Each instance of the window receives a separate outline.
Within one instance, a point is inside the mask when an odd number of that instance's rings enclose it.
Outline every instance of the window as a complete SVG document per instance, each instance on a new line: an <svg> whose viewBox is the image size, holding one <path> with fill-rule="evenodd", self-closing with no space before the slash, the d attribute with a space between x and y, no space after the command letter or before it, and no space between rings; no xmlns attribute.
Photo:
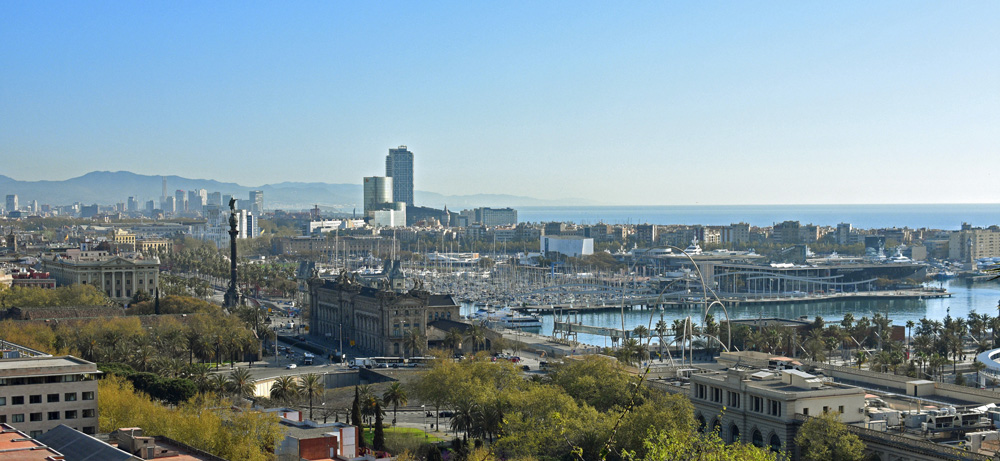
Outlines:
<svg viewBox="0 0 1000 461"><path fill-rule="evenodd" d="M85 426L82 431L84 434L93 435L95 434L95 427L91 426Z"/></svg>
<svg viewBox="0 0 1000 461"><path fill-rule="evenodd" d="M43 420L43 415L40 411L36 413L30 413L29 417L29 421L34 422L44 421Z"/></svg>
<svg viewBox="0 0 1000 461"><path fill-rule="evenodd" d="M82 400L94 400L94 392L90 391L88 391L82 393Z"/></svg>
<svg viewBox="0 0 1000 461"><path fill-rule="evenodd" d="M24 414L13 414L12 417L12 421L13 423L17 423L24 422Z"/></svg>
<svg viewBox="0 0 1000 461"><path fill-rule="evenodd" d="M772 434L770 438L770 447L771 451L777 453L781 451L781 443L779 438L776 434Z"/></svg>
<svg viewBox="0 0 1000 461"><path fill-rule="evenodd" d="M764 408L763 397L751 396L751 407L752 411L760 413L764 413Z"/></svg>
<svg viewBox="0 0 1000 461"><path fill-rule="evenodd" d="M824 406L822 410L824 414L828 413L829 412L829 408L828 406Z"/></svg>
<svg viewBox="0 0 1000 461"><path fill-rule="evenodd" d="M90 417L94 417L94 410L92 409L86 409L82 410L82 417L86 418Z"/></svg>
<svg viewBox="0 0 1000 461"><path fill-rule="evenodd" d="M752 444L759 448L764 448L764 442L763 437L760 431L755 429L752 435Z"/></svg>
<svg viewBox="0 0 1000 461"><path fill-rule="evenodd" d="M5 415L0 415L0 423L7 423L7 416Z"/></svg>
<svg viewBox="0 0 1000 461"><path fill-rule="evenodd" d="M34 431L30 431L29 436L32 438L36 438L42 435L42 431L40 430L36 430Z"/></svg>
<svg viewBox="0 0 1000 461"><path fill-rule="evenodd" d="M53 394L48 394L46 399L47 403L59 402L60 400L60 395L57 393Z"/></svg>
<svg viewBox="0 0 1000 461"><path fill-rule="evenodd" d="M722 401L722 389L713 387L712 390L712 401L714 402L721 403Z"/></svg>
<svg viewBox="0 0 1000 461"><path fill-rule="evenodd" d="M60 412L58 411L50 411L52 412L48 412L47 419L50 420L59 420L60 418Z"/></svg>
<svg viewBox="0 0 1000 461"><path fill-rule="evenodd" d="M77 399L77 394L74 392L70 393L65 393L64 397L64 401L70 402L71 401L76 401Z"/></svg>
<svg viewBox="0 0 1000 461"><path fill-rule="evenodd" d="M845 413L844 412L844 406L842 405L838 407L838 412L841 414Z"/></svg>
<svg viewBox="0 0 1000 461"><path fill-rule="evenodd" d="M767 414L773 416L781 416L781 402L774 400L768 399L768 410Z"/></svg>
<svg viewBox="0 0 1000 461"><path fill-rule="evenodd" d="M740 399L741 397L739 393L732 392L728 392L728 401L727 405L734 408L740 408Z"/></svg>
<svg viewBox="0 0 1000 461"><path fill-rule="evenodd" d="M41 404L42 402L42 396L40 395L31 395L29 398L29 403L32 404Z"/></svg>
<svg viewBox="0 0 1000 461"><path fill-rule="evenodd" d="M706 399L706 386L701 384L697 384L696 387L696 397L700 399Z"/></svg>
<svg viewBox="0 0 1000 461"><path fill-rule="evenodd" d="M807 408L803 408L803 415L809 416L809 409Z"/></svg>
<svg viewBox="0 0 1000 461"><path fill-rule="evenodd" d="M76 419L77 417L77 411L75 410L67 410L64 415L65 419L69 420L70 419Z"/></svg>
<svg viewBox="0 0 1000 461"><path fill-rule="evenodd" d="M5 406L6 404L6 397L0 397L0 406Z"/></svg>

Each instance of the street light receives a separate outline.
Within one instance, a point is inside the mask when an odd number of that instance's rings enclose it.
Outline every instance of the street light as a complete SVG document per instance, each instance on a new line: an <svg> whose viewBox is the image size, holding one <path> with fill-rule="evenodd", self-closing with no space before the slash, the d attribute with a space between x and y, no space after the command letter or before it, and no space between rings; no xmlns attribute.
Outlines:
<svg viewBox="0 0 1000 461"><path fill-rule="evenodd" d="M422 411L425 424L425 433L428 428L427 425L427 414L425 410L425 405L421 405L421 411Z"/></svg>

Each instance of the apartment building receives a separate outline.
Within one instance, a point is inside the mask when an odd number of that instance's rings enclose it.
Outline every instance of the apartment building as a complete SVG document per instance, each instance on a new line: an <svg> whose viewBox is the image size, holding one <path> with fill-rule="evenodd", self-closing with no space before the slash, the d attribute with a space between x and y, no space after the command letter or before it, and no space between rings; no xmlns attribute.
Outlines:
<svg viewBox="0 0 1000 461"><path fill-rule="evenodd" d="M96 434L98 426L97 377L98 372L96 364L71 356L52 356L4 341L0 342L0 423L6 423L34 437L63 424L87 434Z"/></svg>

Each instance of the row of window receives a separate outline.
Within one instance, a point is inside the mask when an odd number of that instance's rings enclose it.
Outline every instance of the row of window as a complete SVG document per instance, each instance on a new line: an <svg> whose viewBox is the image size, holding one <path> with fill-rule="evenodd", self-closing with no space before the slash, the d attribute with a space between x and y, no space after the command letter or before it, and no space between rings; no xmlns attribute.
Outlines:
<svg viewBox="0 0 1000 461"><path fill-rule="evenodd" d="M60 402L60 393L52 393L45 396L46 403L55 403ZM77 392L62 393L62 400L68 402L77 401ZM10 396L10 405L23 405L25 401L25 396ZM37 395L29 395L28 400L29 404L39 404L43 403L43 396L39 394ZM81 392L81 400L94 400L96 394L91 391ZM8 397L0 397L0 406L4 406L8 404Z"/></svg>
<svg viewBox="0 0 1000 461"><path fill-rule="evenodd" d="M704 400L709 400L715 403L724 404L732 408L741 408L742 403L741 398L741 394L737 392L727 391L717 387L712 387L701 384L695 384L695 397ZM749 410L760 413L765 413L772 416L782 416L782 403L776 400L766 399L756 396L750 396Z"/></svg>
<svg viewBox="0 0 1000 461"><path fill-rule="evenodd" d="M0 386L25 385L32 385L47 384L71 382L88 381L95 379L94 375L90 374L73 374L71 375L37 376L31 377L0 378Z"/></svg>
<svg viewBox="0 0 1000 461"><path fill-rule="evenodd" d="M830 412L831 410L829 406L823 406L822 411L825 414ZM838 412L843 415L845 408L842 404L838 408ZM803 408L803 414L808 416L809 414L809 408Z"/></svg>
<svg viewBox="0 0 1000 461"><path fill-rule="evenodd" d="M60 420L62 414L62 419L77 419L79 413L84 418L90 418L95 416L95 409L85 409L79 412L76 410L66 410L62 412L58 411L49 411L46 416L48 421ZM43 412L28 413L28 422L39 422L43 421ZM10 415L10 423L21 423L25 422L25 413L19 413ZM8 423L8 415L0 414L0 423Z"/></svg>
<svg viewBox="0 0 1000 461"><path fill-rule="evenodd" d="M82 428L81 432L85 433L83 434L94 435L96 432L96 427L92 426L87 426ZM36 438L42 435L43 431L39 430L33 430L35 431L30 431L29 436L32 438ZM77 427L73 427L74 430L77 430Z"/></svg>

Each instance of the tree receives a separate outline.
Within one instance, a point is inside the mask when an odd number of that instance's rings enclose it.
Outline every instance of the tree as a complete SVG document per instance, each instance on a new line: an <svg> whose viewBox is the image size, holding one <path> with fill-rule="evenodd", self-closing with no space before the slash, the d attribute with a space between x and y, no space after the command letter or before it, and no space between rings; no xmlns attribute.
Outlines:
<svg viewBox="0 0 1000 461"><path fill-rule="evenodd" d="M398 381L392 383L382 396L382 400L387 404L393 404L393 417L392 424L395 426L397 419L397 410L398 406L405 406L408 402L408 397L406 391Z"/></svg>
<svg viewBox="0 0 1000 461"><path fill-rule="evenodd" d="M375 424L373 440L373 449L377 451L386 451L384 431L382 413L380 405L377 401L375 407Z"/></svg>
<svg viewBox="0 0 1000 461"><path fill-rule="evenodd" d="M700 460L727 461L774 461L778 460L778 455L765 449L742 443L730 444L724 443L717 432L706 434L695 432L686 436L679 436L668 431L650 431L644 443L646 454L639 459L632 450L624 458L646 461L688 461L693 459Z"/></svg>
<svg viewBox="0 0 1000 461"><path fill-rule="evenodd" d="M300 395L300 390L297 382L295 378L291 376L278 376L272 385L270 392L270 398L282 402L287 402Z"/></svg>
<svg viewBox="0 0 1000 461"><path fill-rule="evenodd" d="M473 346L473 352L478 351L480 346L485 345L486 339L486 329L484 325L480 324L473 324L466 330L465 339L468 340Z"/></svg>
<svg viewBox="0 0 1000 461"><path fill-rule="evenodd" d="M355 395L351 411L351 424L358 426L361 430L361 436L358 441L358 446L361 448L365 448L364 433L364 427L361 416L360 405L360 396L359 387L355 385Z"/></svg>
<svg viewBox="0 0 1000 461"><path fill-rule="evenodd" d="M463 337L461 332L456 328L451 328L446 334L444 338L444 344L449 347L453 350L460 349Z"/></svg>
<svg viewBox="0 0 1000 461"><path fill-rule="evenodd" d="M846 425L839 421L838 413L824 413L808 420L802 425L795 439L795 444L799 447L802 459L808 461L861 461L866 459L865 450L865 445L855 434L848 432Z"/></svg>
<svg viewBox="0 0 1000 461"><path fill-rule="evenodd" d="M404 334L403 343L404 351L407 357L414 355L414 353L418 356L426 346L427 342L426 337L421 333L419 329L413 328L415 329L407 330Z"/></svg>
<svg viewBox="0 0 1000 461"><path fill-rule="evenodd" d="M237 368L229 374L229 390L241 398L253 399L255 388L252 377L247 369L243 368Z"/></svg>
<svg viewBox="0 0 1000 461"><path fill-rule="evenodd" d="M315 394L322 393L324 389L324 385L322 380L322 376L314 373L310 373L300 377L298 385L300 391L308 396L309 408L309 419L313 421L313 397Z"/></svg>

